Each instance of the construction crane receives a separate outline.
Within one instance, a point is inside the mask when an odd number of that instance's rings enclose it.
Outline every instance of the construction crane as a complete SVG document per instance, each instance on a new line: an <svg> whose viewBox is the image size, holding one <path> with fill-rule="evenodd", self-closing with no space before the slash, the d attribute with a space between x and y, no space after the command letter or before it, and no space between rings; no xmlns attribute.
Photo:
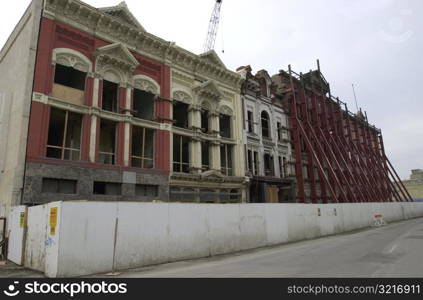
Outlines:
<svg viewBox="0 0 423 300"><path fill-rule="evenodd" d="M216 1L212 15L210 20L207 37L203 47L204 53L214 49L214 47L218 30L219 23L220 19L220 15L222 3L223 0L216 0Z"/></svg>

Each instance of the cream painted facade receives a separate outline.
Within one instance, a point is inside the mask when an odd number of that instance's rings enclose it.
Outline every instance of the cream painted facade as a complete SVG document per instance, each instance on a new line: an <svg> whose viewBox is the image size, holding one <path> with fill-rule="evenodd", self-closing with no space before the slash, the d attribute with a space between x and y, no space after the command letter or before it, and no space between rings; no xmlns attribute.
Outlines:
<svg viewBox="0 0 423 300"><path fill-rule="evenodd" d="M173 149L175 141L174 136L183 136L189 138L189 172L184 173L175 171L171 164L171 183L170 199L172 202L172 192L180 193L197 202L205 202L201 197L202 191L206 191L210 194L214 192L218 194L222 191L236 191L238 201L246 202L246 192L245 187L248 179L245 175L244 149L242 135L242 108L240 94L242 79L239 75L226 69L214 50L199 56L221 68L221 76L205 76L194 71L179 67L172 67L171 93L173 101L177 101L188 105L188 128L182 128L172 125L171 149ZM232 162L230 168L232 168L232 173L229 177L222 173L221 149L222 145L230 145ZM219 118L221 114L229 116L231 129L230 138L221 137ZM209 167L206 171L202 167L202 147L209 142ZM206 110L208 118L208 132L202 131L202 114ZM234 84L225 80L225 74L240 77ZM217 195L214 199L208 199L212 202L227 202ZM174 151L171 151L171 162L175 161L173 155ZM175 119L173 112L171 117Z"/></svg>

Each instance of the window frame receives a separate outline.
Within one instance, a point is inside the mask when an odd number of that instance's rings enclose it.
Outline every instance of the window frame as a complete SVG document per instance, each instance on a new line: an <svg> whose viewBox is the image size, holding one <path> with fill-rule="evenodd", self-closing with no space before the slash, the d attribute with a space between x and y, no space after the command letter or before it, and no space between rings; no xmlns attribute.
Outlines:
<svg viewBox="0 0 423 300"><path fill-rule="evenodd" d="M84 116L83 114L76 113L61 109L53 107L51 107L50 110L49 126L48 130L47 139L46 151L45 156L50 159L56 159L74 161L80 161L82 153L82 144L84 128L83 126L84 124L83 120ZM49 136L51 121L52 111L55 110L65 112L64 128L62 142L62 146L49 145ZM67 135L68 130L69 114L79 115L81 119L79 149L66 147ZM56 158L47 156L49 147L51 149L59 149L61 152L61 158ZM69 159L65 159L65 154L67 150L71 153L78 152L78 160ZM72 157L72 155L69 156Z"/></svg>

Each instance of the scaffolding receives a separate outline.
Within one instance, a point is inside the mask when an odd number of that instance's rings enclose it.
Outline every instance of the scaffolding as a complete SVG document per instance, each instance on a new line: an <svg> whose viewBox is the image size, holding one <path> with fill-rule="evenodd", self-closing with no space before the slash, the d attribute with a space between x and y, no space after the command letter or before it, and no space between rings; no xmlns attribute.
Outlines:
<svg viewBox="0 0 423 300"><path fill-rule="evenodd" d="M295 159L295 166L297 185L297 203L342 203L365 202L392 202L413 201L385 153L381 130L369 124L366 113L358 112L354 114L348 110L347 104L332 96L330 91L330 87L320 70L319 61L317 70L304 74L294 72L290 65L287 72L282 70L278 75L283 89L279 94L285 99L288 106L292 128L291 133Z"/></svg>

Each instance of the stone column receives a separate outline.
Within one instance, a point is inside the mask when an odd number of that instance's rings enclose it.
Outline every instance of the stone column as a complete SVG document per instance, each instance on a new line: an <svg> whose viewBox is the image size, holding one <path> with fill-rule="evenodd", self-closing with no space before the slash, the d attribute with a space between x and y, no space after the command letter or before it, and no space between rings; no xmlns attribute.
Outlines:
<svg viewBox="0 0 423 300"><path fill-rule="evenodd" d="M124 124L124 165L129 167L130 163L130 155L131 135L130 137L131 129L131 125L129 121L131 116L132 116L131 112L132 106L132 92L133 88L128 86L126 89L125 106L125 115L127 116L126 120Z"/></svg>
<svg viewBox="0 0 423 300"><path fill-rule="evenodd" d="M98 117L96 115L92 115L91 118L90 140L89 149L89 158L90 162L94 163L96 158L96 151L97 129L97 121ZM99 109L100 78L95 73L94 78L93 88L92 103L92 107L98 109Z"/></svg>
<svg viewBox="0 0 423 300"><path fill-rule="evenodd" d="M211 143L210 150L210 169L220 171L221 169L220 145L220 142L216 140L216 141ZM216 138L220 138L220 134L219 113L215 111L210 111L209 113L209 117L210 131Z"/></svg>
<svg viewBox="0 0 423 300"><path fill-rule="evenodd" d="M190 143L189 147L190 155L190 168L192 173L196 174L201 173L201 143L199 139L195 137L192 137Z"/></svg>

